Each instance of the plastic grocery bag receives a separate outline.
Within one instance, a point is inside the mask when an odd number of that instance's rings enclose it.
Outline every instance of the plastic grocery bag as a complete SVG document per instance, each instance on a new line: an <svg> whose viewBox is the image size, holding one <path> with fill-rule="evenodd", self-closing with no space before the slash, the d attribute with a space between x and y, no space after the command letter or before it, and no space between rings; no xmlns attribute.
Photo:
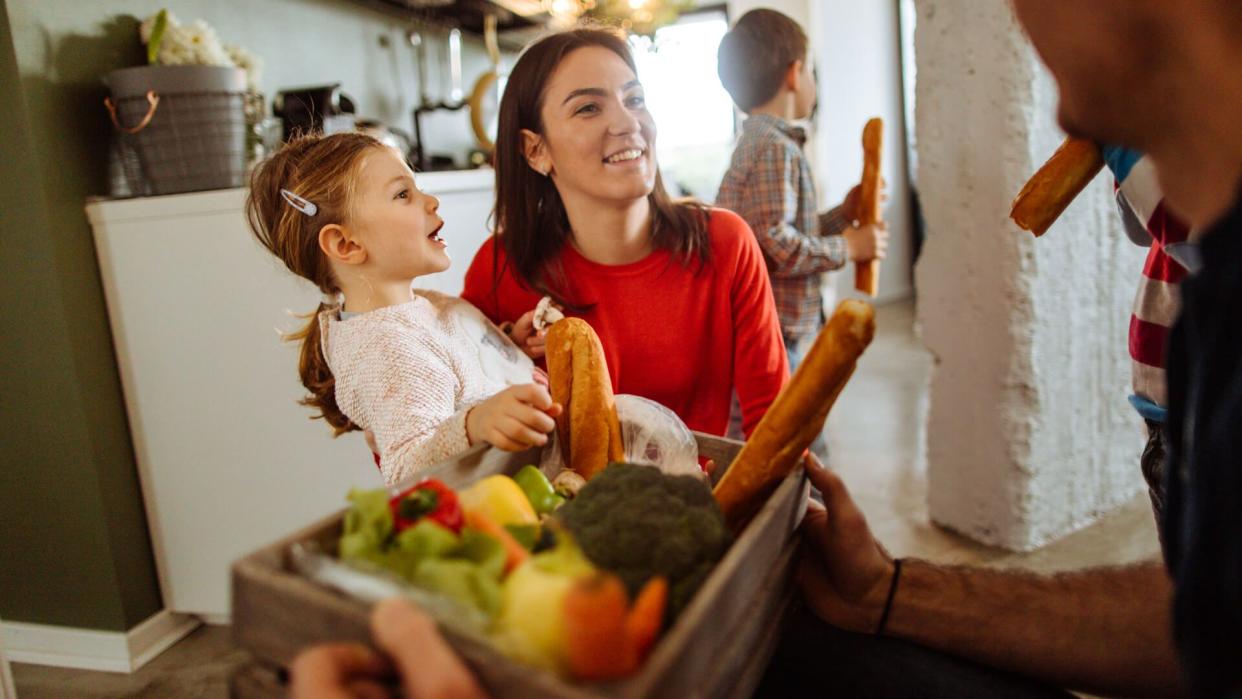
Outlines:
<svg viewBox="0 0 1242 699"><path fill-rule="evenodd" d="M670 475L692 475L703 478L707 477L699 466L697 444L691 431L675 413L657 402L635 395L621 394L614 396L621 430L626 462L651 465ZM550 478L554 478L564 467L555 431L541 455L540 469Z"/></svg>
<svg viewBox="0 0 1242 699"><path fill-rule="evenodd" d="M697 443L691 431L673 411L656 402L639 396L623 394L615 397L626 458L629 463L643 463L650 464L671 475L688 475L705 476L699 465Z"/></svg>

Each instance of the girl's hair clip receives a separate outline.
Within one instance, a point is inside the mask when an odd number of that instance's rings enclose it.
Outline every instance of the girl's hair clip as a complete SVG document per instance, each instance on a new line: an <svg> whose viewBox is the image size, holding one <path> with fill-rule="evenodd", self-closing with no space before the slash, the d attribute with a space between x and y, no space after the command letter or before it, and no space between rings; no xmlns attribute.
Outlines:
<svg viewBox="0 0 1242 699"><path fill-rule="evenodd" d="M318 209L317 205L302 197L286 189L281 188L280 192L281 196L294 208L308 217L313 216L317 213Z"/></svg>

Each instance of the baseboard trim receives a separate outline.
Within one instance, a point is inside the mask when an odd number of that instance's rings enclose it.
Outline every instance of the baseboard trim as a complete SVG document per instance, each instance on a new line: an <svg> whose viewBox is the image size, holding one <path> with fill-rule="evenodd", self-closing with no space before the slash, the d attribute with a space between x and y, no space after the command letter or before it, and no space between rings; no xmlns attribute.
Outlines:
<svg viewBox="0 0 1242 699"><path fill-rule="evenodd" d="M231 625L231 614L227 613L223 614L215 614L201 613L196 615L204 624L215 626L227 626Z"/></svg>
<svg viewBox="0 0 1242 699"><path fill-rule="evenodd" d="M0 622L0 633L8 660L14 663L26 663L91 670L125 673L134 672L203 623L197 618L162 610L125 633L7 621Z"/></svg>

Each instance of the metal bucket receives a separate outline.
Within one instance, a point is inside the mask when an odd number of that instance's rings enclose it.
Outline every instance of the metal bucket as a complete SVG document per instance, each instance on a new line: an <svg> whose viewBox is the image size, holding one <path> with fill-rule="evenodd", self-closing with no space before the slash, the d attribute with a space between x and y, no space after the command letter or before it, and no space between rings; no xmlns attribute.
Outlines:
<svg viewBox="0 0 1242 699"><path fill-rule="evenodd" d="M195 66L141 66L112 71L103 78L112 95L105 103L122 144L136 152L139 166L125 168L131 191L136 194L166 194L239 187L243 186L246 166L245 73L240 67Z"/></svg>

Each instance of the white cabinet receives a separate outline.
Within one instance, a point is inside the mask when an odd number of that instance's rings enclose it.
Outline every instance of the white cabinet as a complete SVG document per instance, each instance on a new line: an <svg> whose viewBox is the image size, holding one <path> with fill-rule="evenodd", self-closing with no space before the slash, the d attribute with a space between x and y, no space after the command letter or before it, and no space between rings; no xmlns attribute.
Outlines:
<svg viewBox="0 0 1242 699"><path fill-rule="evenodd" d="M343 506L349 487L377 487L383 482L359 433L333 439L330 428L297 402L304 392L297 375L298 347L281 341L278 335L303 323L295 315L314 311L321 296L314 287L291 274L252 237L243 220L244 189L129 200L92 202L86 206L92 226L165 606L171 611L195 614L219 623L229 615L229 566L234 559ZM445 236L454 264L448 271L419 281L419 285L459 294L468 262L488 234L487 220L493 204L493 174L489 171L420 174L419 187L440 197Z"/></svg>

